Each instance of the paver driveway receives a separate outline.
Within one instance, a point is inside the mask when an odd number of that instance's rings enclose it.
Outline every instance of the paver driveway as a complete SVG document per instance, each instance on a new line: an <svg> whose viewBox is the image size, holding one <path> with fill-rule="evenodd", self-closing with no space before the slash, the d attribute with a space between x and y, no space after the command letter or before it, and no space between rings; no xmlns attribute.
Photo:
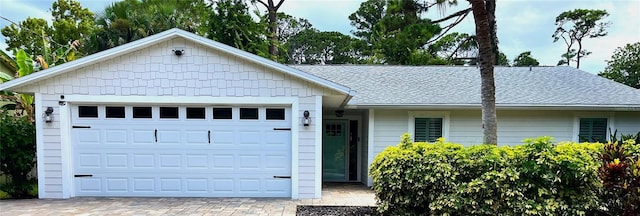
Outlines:
<svg viewBox="0 0 640 216"><path fill-rule="evenodd" d="M324 188L322 199L311 199L299 200L268 198L90 198L54 199L6 200L0 201L0 215L32 215L36 216L45 215L295 215L296 205L374 205L375 201L372 191L363 186L345 185L331 185Z"/></svg>

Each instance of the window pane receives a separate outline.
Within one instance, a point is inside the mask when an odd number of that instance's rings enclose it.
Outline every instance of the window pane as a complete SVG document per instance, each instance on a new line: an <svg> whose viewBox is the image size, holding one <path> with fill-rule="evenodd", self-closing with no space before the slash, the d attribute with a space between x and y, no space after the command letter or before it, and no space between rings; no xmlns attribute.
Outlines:
<svg viewBox="0 0 640 216"><path fill-rule="evenodd" d="M414 142L435 142L438 138L442 137L442 124L443 118L416 118L414 128L415 128L414 135Z"/></svg>
<svg viewBox="0 0 640 216"><path fill-rule="evenodd" d="M607 118L581 118L580 121L579 135L578 136L580 142L605 142L606 140L607 122Z"/></svg>
<svg viewBox="0 0 640 216"><path fill-rule="evenodd" d="M178 111L178 107L160 107L160 118L170 118L177 119L179 116Z"/></svg>
<svg viewBox="0 0 640 216"><path fill-rule="evenodd" d="M258 108L240 108L240 119L258 119Z"/></svg>
<svg viewBox="0 0 640 216"><path fill-rule="evenodd" d="M205 108L186 108L187 119L205 119Z"/></svg>
<svg viewBox="0 0 640 216"><path fill-rule="evenodd" d="M266 109L266 119L269 120L285 120L285 109Z"/></svg>
<svg viewBox="0 0 640 216"><path fill-rule="evenodd" d="M213 108L213 119L232 119L232 108Z"/></svg>
<svg viewBox="0 0 640 216"><path fill-rule="evenodd" d="M150 107L133 107L133 118L152 118L152 108Z"/></svg>
<svg viewBox="0 0 640 216"><path fill-rule="evenodd" d="M106 113L106 118L125 118L125 107L111 107L107 106L105 109Z"/></svg>
<svg viewBox="0 0 640 216"><path fill-rule="evenodd" d="M79 106L78 109L79 117L98 117L98 111L97 106Z"/></svg>

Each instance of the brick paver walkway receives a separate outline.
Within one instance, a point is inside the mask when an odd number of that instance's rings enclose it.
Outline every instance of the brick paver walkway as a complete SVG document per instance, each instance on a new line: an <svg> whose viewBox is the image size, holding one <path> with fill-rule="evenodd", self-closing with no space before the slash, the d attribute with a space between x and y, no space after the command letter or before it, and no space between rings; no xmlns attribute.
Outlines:
<svg viewBox="0 0 640 216"><path fill-rule="evenodd" d="M35 216L48 215L217 215L295 215L296 205L375 205L373 192L364 186L348 184L330 184L323 189L323 195L321 199L313 199L297 200L273 198L91 198L85 197L62 200L58 199L0 200L0 215L5 216L31 215Z"/></svg>

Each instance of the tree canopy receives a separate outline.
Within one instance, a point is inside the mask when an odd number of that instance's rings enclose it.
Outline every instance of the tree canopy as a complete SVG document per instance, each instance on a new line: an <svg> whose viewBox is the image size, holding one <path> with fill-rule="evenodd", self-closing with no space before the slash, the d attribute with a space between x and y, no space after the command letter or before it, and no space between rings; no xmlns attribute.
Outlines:
<svg viewBox="0 0 640 216"><path fill-rule="evenodd" d="M517 56L514 60L513 62L513 66L538 66L539 64L538 60L532 57L531 55L531 51L525 51Z"/></svg>
<svg viewBox="0 0 640 216"><path fill-rule="evenodd" d="M16 49L22 49L29 54L34 56L43 55L48 51L45 49L54 50L77 43L76 41L83 41L89 35L90 35L95 27L94 20L94 14L86 8L82 7L79 2L72 0L58 0L53 2L50 11L53 18L52 25L49 25L44 19L38 18L29 18L19 23L14 23L2 29L2 33L6 39L7 46L6 50L12 52L16 51Z"/></svg>
<svg viewBox="0 0 640 216"><path fill-rule="evenodd" d="M583 38L595 38L607 35L606 28L610 25L608 22L604 22L601 20L609 15L606 10L574 9L576 10L566 11L557 16L555 23L557 28L552 36L555 43L560 39L562 39L567 47L566 52L562 54L562 58L558 63L558 65L570 65L571 60L576 62L576 68L579 68L581 59L592 53L583 48L582 44ZM573 45L578 45L576 50Z"/></svg>
<svg viewBox="0 0 640 216"><path fill-rule="evenodd" d="M640 89L640 42L636 42L631 44L627 44L623 47L618 47L615 51L610 60L607 61L607 66L604 71L600 72L599 75L606 78L635 88Z"/></svg>

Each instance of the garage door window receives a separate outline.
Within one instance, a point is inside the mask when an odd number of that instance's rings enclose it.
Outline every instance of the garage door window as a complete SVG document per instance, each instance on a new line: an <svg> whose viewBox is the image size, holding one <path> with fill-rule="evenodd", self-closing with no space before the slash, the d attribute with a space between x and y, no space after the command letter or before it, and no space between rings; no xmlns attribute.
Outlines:
<svg viewBox="0 0 640 216"><path fill-rule="evenodd" d="M151 107L133 107L133 118L152 118L152 111Z"/></svg>
<svg viewBox="0 0 640 216"><path fill-rule="evenodd" d="M105 106L106 118L125 118L125 107L111 107L107 106L106 108Z"/></svg>
<svg viewBox="0 0 640 216"><path fill-rule="evenodd" d="M266 111L266 119L269 120L285 120L285 110L283 109L273 109L267 108Z"/></svg>
<svg viewBox="0 0 640 216"><path fill-rule="evenodd" d="M205 119L205 108L192 108L188 107L190 108L186 108L186 111L187 119Z"/></svg>
<svg viewBox="0 0 640 216"><path fill-rule="evenodd" d="M240 108L240 119L255 119L257 120L259 118L258 113L258 108Z"/></svg>
<svg viewBox="0 0 640 216"><path fill-rule="evenodd" d="M213 108L213 119L232 119L232 108Z"/></svg>
<svg viewBox="0 0 640 216"><path fill-rule="evenodd" d="M79 106L78 109L79 117L84 118L97 118L98 116L98 110L97 106Z"/></svg>
<svg viewBox="0 0 640 216"><path fill-rule="evenodd" d="M178 107L160 107L160 118L163 119L161 118L168 119L166 118L175 119L179 118L178 109Z"/></svg>

